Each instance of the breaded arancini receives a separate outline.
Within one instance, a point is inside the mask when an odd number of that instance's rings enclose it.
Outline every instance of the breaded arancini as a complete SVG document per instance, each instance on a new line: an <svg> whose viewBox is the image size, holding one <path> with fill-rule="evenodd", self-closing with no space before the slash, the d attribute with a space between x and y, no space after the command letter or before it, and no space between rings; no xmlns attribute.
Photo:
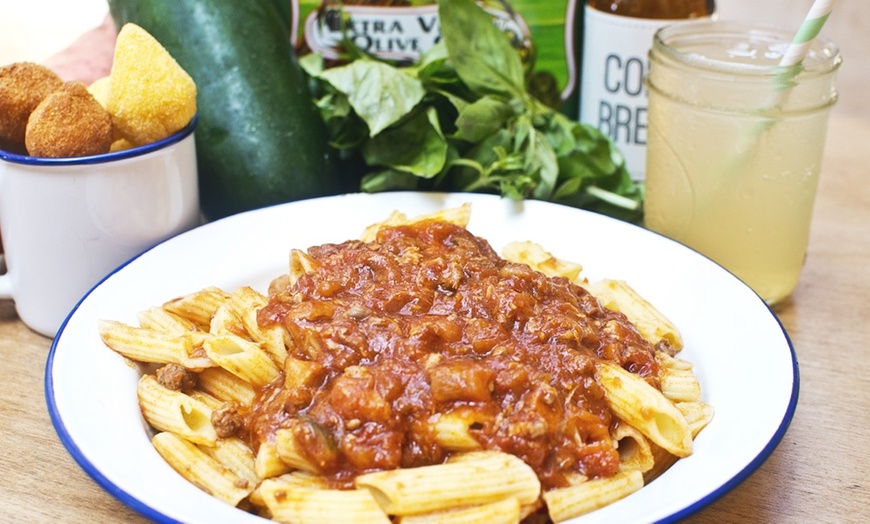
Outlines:
<svg viewBox="0 0 870 524"><path fill-rule="evenodd" d="M52 70L44 66L30 62L16 62L0 68L0 144L16 147L23 150L25 139L25 132L28 119L31 113L44 98L63 85L63 80Z"/></svg>
<svg viewBox="0 0 870 524"><path fill-rule="evenodd" d="M109 152L112 142L112 118L81 82L71 81L63 84L61 88L47 96L33 111L27 124L25 142L28 155L40 157L70 157L94 155Z"/></svg>

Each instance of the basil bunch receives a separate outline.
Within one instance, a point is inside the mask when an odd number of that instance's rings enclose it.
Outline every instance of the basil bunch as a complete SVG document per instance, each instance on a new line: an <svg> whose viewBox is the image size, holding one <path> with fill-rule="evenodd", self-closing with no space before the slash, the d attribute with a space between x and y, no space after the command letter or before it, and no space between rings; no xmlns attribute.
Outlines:
<svg viewBox="0 0 870 524"><path fill-rule="evenodd" d="M315 83L316 103L328 126L333 147L360 154L367 167L361 183L362 191L417 190L461 191L498 193L507 198L547 200L591 210L626 220L637 220L642 215L642 187L631 180L622 155L609 138L593 127L577 122L538 100L527 90L526 73L519 53L486 12L471 0L439 0L440 42L412 66L402 67L363 54L345 37L345 49L349 52L346 65L327 68L318 54L303 56L300 63Z"/></svg>

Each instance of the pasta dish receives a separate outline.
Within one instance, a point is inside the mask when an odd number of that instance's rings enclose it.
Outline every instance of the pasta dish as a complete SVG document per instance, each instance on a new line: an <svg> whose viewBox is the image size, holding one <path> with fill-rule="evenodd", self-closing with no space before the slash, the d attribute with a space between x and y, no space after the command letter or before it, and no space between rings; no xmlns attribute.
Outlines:
<svg viewBox="0 0 870 524"><path fill-rule="evenodd" d="M692 450L692 439L712 418L689 362L676 357L683 343L675 326L623 281L587 282L579 264L558 259L533 242L513 242L499 255L488 242L467 230L470 208L463 206L410 220L399 212L365 230L361 239L290 250L288 272L275 278L264 295L249 287L231 291L210 287L142 311L137 327L106 319L100 325L101 338L110 348L143 366L138 395L142 414L154 431L153 444L164 459L191 482L227 503L280 522L561 522L628 496Z"/></svg>

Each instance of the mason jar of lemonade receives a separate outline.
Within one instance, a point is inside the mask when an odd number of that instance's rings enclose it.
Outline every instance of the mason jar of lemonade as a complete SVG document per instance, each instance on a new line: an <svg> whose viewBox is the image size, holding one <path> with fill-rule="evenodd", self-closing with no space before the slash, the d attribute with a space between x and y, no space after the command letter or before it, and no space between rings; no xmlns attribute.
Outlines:
<svg viewBox="0 0 870 524"><path fill-rule="evenodd" d="M833 80L842 58L833 43L819 38L813 42L801 65L787 68L778 66L793 37L789 31L729 22L695 22L664 28L656 33L650 55L649 92L649 124L646 183L645 226L690 246L724 266L750 286L770 305L793 293L806 256L813 204L822 162L829 112L838 95Z"/></svg>

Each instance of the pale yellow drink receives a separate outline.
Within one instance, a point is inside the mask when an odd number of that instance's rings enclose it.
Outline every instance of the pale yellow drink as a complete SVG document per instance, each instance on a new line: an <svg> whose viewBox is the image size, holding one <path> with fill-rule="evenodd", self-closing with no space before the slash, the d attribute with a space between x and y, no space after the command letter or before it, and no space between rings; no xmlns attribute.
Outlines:
<svg viewBox="0 0 870 524"><path fill-rule="evenodd" d="M753 288L767 303L775 303L791 294L799 278L806 252L813 204L821 166L829 109L837 97L831 80L840 60L831 43L819 43L806 60L807 69L785 90L786 80L776 67L790 36L784 33L757 35L750 41L743 26L714 22L666 29L658 34L651 55L645 222L647 227L680 241L717 261Z"/></svg>

